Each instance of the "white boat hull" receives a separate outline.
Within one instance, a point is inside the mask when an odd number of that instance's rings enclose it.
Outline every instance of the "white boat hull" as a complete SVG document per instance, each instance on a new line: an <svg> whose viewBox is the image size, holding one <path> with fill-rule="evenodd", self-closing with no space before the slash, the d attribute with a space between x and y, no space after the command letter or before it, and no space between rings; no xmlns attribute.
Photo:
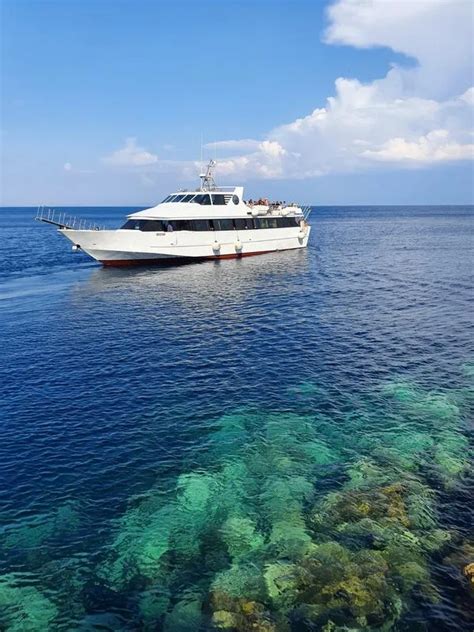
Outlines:
<svg viewBox="0 0 474 632"><path fill-rule="evenodd" d="M135 230L76 230L62 227L59 231L77 247L96 260L107 266L121 266L147 264L163 264L195 260L236 258L278 251L303 248L307 246L310 233L310 225L302 229L297 227L238 231L234 230L210 232L178 231L162 233L146 232Z"/></svg>

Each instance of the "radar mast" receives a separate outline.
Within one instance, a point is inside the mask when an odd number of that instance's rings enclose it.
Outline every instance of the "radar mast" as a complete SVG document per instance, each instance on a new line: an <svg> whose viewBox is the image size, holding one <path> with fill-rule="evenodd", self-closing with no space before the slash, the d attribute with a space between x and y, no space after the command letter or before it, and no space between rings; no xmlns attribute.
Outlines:
<svg viewBox="0 0 474 632"><path fill-rule="evenodd" d="M199 177L201 178L201 184L200 191L209 191L217 189L217 187L214 178L214 170L217 162L211 159L208 164L205 173L201 173Z"/></svg>

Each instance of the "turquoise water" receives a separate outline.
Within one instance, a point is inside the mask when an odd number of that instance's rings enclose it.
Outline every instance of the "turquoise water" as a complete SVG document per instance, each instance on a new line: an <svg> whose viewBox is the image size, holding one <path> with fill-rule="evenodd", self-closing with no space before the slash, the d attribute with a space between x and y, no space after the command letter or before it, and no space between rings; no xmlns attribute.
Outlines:
<svg viewBox="0 0 474 632"><path fill-rule="evenodd" d="M0 209L0 323L2 332L0 470L0 628L7 630L229 630L266 632L364 630L441 631L470 629L473 622L471 582L474 558L471 506L474 355L472 315L472 207L314 208L310 246L306 251L161 269L101 269L50 229L32 222L33 209ZM129 209L82 209L74 213L117 226Z"/></svg>

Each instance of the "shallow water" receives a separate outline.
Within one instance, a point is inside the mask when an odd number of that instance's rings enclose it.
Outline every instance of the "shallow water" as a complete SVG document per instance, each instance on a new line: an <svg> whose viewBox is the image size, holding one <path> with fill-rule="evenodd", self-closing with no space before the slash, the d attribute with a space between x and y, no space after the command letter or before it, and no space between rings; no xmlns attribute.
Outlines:
<svg viewBox="0 0 474 632"><path fill-rule="evenodd" d="M315 208L310 246L306 251L158 269L113 270L100 268L48 227L32 222L33 209L0 209L0 323L2 332L0 478L0 628L10 630L344 630L466 630L473 622L468 564L474 562L474 548L469 501L473 483L471 454L474 368L472 309L472 207ZM132 209L81 209L77 213L113 227Z"/></svg>

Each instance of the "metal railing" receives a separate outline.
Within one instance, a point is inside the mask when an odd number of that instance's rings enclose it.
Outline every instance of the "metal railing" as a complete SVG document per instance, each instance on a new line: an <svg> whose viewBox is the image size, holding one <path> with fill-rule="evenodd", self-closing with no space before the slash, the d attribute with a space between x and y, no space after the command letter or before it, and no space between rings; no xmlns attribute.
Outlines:
<svg viewBox="0 0 474 632"><path fill-rule="evenodd" d="M54 225L63 230L94 230L98 231L107 229L104 225L99 225L92 220L82 219L61 211L43 206L39 206L34 220Z"/></svg>
<svg viewBox="0 0 474 632"><path fill-rule="evenodd" d="M312 207L308 205L302 207L302 210L305 221L308 219L310 214L312 210Z"/></svg>

